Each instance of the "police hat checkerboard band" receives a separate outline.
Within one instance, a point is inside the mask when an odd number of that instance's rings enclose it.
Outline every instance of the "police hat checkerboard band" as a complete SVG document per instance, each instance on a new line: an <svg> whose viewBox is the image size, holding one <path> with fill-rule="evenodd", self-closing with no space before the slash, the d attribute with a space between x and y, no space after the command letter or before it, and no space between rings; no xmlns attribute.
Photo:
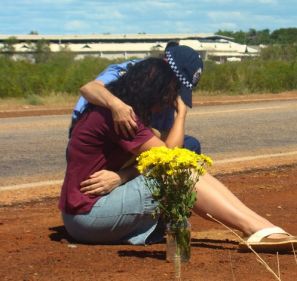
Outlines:
<svg viewBox="0 0 297 281"><path fill-rule="evenodd" d="M200 68L194 73L193 77L193 81L192 82L194 86L195 84L195 87L198 83L200 79L200 77L202 73L202 68Z"/></svg>
<svg viewBox="0 0 297 281"><path fill-rule="evenodd" d="M171 68L175 73L178 78L183 85L190 89L194 88L193 87L192 83L191 83L180 73L170 52L168 51L166 51L166 56L169 64Z"/></svg>

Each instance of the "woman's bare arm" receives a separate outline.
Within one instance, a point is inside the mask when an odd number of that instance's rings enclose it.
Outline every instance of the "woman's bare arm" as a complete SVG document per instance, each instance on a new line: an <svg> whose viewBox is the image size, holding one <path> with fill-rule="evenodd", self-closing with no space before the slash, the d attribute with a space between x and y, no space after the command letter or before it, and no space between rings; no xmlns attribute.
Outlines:
<svg viewBox="0 0 297 281"><path fill-rule="evenodd" d="M106 88L102 82L98 80L93 81L89 82L80 88L80 92L83 97L87 99L91 103L100 106L105 107L111 110L113 118L115 130L117 134L122 133L126 137L132 136L133 138L135 135L135 131L137 128L136 117L134 112L131 106L127 105L114 95Z"/></svg>
<svg viewBox="0 0 297 281"><path fill-rule="evenodd" d="M109 193L114 189L119 186L132 179L139 175L138 171L135 166L130 166L117 172L106 170L101 170L91 175L90 178L82 182L80 191L85 194L90 195L101 195Z"/></svg>
<svg viewBox="0 0 297 281"><path fill-rule="evenodd" d="M155 136L154 136L146 142L140 146L136 148L133 152L137 155L143 152L148 150L153 147L164 146L166 146L170 148L178 147L182 147L183 146L185 130L185 122L187 110L187 108L179 95L176 102L177 106L177 110L176 115L173 126L172 127L169 132L165 141L162 141L159 137Z"/></svg>
<svg viewBox="0 0 297 281"><path fill-rule="evenodd" d="M90 178L85 181L81 183L81 192L90 195L100 195L105 194L111 192L115 188L139 175L137 170L133 165L116 172L106 170L102 170L97 172L90 176ZM165 141L163 141L156 135L140 146L133 151L134 155L138 155L142 152L148 150L153 147L166 146L172 148L176 147L180 147L183 145L186 113L187 111L186 105L183 102L180 97L177 100L177 112L173 126L170 131Z"/></svg>

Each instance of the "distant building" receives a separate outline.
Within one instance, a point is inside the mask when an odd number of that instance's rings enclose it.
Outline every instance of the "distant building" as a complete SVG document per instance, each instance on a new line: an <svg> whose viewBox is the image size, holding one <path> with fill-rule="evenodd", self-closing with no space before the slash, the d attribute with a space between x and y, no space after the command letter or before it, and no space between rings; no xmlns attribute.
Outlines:
<svg viewBox="0 0 297 281"><path fill-rule="evenodd" d="M212 34L130 34L116 35L108 34L98 35L95 34L91 35L0 35L0 53L4 54L8 51L3 48L8 39L13 38L13 57L17 59L30 56L34 51L35 44L39 41L43 41L48 42L51 52L57 52L65 48L70 51L75 53L77 59L82 58L89 55L112 59L117 58L127 59L133 57L142 58L148 56L153 52L163 51L168 41L172 40L179 41L181 45L187 45L200 52L200 53L205 60L213 60L219 63L227 61L237 61L246 57L258 55L258 50L249 46L238 44L232 41L232 38L224 36Z"/></svg>

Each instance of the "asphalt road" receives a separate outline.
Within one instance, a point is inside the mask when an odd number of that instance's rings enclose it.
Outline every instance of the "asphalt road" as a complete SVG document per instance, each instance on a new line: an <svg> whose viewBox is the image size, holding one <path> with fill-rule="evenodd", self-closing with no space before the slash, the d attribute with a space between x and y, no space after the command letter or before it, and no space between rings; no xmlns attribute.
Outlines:
<svg viewBox="0 0 297 281"><path fill-rule="evenodd" d="M265 154L297 152L297 100L289 101L270 101L254 103L226 105L198 106L189 110L186 128L187 133L198 138L202 145L203 153L210 155L215 160L225 159L242 156L252 156ZM19 179L40 179L45 180L62 179L65 168L65 150L67 143L67 134L70 118L69 114L48 116L6 118L0 119L0 153L1 157L0 168L0 186L16 183L20 183Z"/></svg>

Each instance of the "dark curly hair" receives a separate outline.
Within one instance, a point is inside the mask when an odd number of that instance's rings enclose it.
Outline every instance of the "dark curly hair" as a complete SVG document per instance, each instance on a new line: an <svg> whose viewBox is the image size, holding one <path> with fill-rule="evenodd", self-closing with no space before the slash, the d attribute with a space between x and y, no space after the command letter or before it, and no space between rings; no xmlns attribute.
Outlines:
<svg viewBox="0 0 297 281"><path fill-rule="evenodd" d="M168 107L175 107L174 103L177 97L179 89L179 83L174 73L166 61L160 58L148 58L137 63L129 68L125 74L117 80L106 85L105 87L124 102L132 107L135 112L145 125L149 125L151 119L153 106L157 106L161 109Z"/></svg>
<svg viewBox="0 0 297 281"><path fill-rule="evenodd" d="M160 110L167 107L175 107L175 101L177 97L180 85L173 71L165 60L161 58L148 58L129 67L127 72L117 80L114 81L106 85L105 87L124 102L132 107L134 111L141 120L146 126L150 125L153 107L158 106ZM89 103L86 108L83 114L75 120L73 118L69 130L69 139L73 129L82 115L86 114L95 106Z"/></svg>

